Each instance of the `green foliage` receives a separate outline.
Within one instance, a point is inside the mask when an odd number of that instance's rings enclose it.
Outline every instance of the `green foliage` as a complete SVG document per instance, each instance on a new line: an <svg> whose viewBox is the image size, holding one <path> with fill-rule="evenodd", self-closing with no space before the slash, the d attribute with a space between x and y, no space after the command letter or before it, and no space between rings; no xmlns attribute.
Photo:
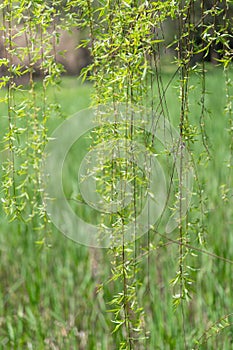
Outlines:
<svg viewBox="0 0 233 350"><path fill-rule="evenodd" d="M116 115L116 124L118 120L116 103L123 102L127 105L150 105L158 112L170 117L167 109L166 90L160 77L161 65L161 53L164 37L162 28L165 21L177 18L178 32L177 37L173 43L177 52L176 64L180 77L179 83L180 115L179 123L180 145L184 145L191 150L191 146L200 131L207 159L210 157L205 128L205 101L206 95L205 66L203 61L202 67L193 66L194 57L200 54L207 56L213 44L221 44L218 53L226 70L233 57L230 52L230 35L228 11L230 3L226 1L222 7L215 2L210 8L206 8L203 1L199 3L199 19L195 15L196 6L195 1L173 2L167 1L159 2L131 1L113 2L109 1L95 5L88 1L83 14L85 23L90 27L90 42L93 64L84 71L84 79L89 72L95 88L94 98L95 104L105 104L111 102L113 106L112 113ZM113 280L122 280L122 289L113 300L116 326L114 330L118 332L125 327L125 338L121 345L121 349L131 349L135 347L140 347L133 331L132 318L137 318L139 324L143 314L132 309L132 305L138 305L136 291L140 283L138 277L138 267L135 272L135 263L138 252L143 248L135 243L125 243L124 236L124 220L117 220L114 225L115 235L121 235L123 243L113 250ZM184 302L191 299L194 281L192 271L196 270L189 261L193 254L190 243L198 239L201 244L205 241L205 226L203 222L205 213L201 187L196 173L197 185L197 190L199 194L199 206L193 205L192 211L199 213L183 217L184 189L182 177L186 170L181 160L181 174L177 198L173 211L178 210L179 214L178 223L178 259L176 276L171 281L174 291L174 307L181 306L181 313L184 314ZM190 121L190 95L195 87L190 84L191 74L200 74L202 86L199 97L201 106L199 126L193 126ZM110 169L105 169L104 176L112 176L112 180L105 194L109 199L114 191L114 184L115 178ZM118 137L117 132L107 133L105 129L98 131L100 141ZM128 119L133 131L134 119L134 113L129 114ZM132 207L132 214L126 212L129 218L135 216L136 221L136 211ZM154 81L157 86L158 96L154 96ZM121 197L127 196L126 189L121 189ZM133 141L136 135L129 133L129 138ZM164 235L157 226L155 233ZM148 237L147 248L149 252L151 242ZM200 44L196 42L197 32L200 37ZM139 327L138 332L144 333L143 327ZM134 181L134 194L138 192ZM184 347L186 348L186 337L184 332ZM224 19L223 23L218 20L221 15ZM192 164L196 169L195 158ZM138 177L132 174L132 180ZM193 219L196 215L200 215L198 219ZM154 139L149 147L154 146ZM116 170L117 164L111 165ZM138 207L138 203L134 202L134 206ZM185 327L183 318L183 330ZM130 168L134 168L133 163Z"/></svg>
<svg viewBox="0 0 233 350"><path fill-rule="evenodd" d="M107 283L111 274L110 257L106 252L89 250L68 240L53 228L52 234L47 242L51 249L38 249L41 245L36 246L35 241L43 240L33 233L31 225L26 226L22 223L19 229L17 223L7 223L1 211L0 253L1 257L0 348L10 349L15 347L21 350L28 347L50 349L54 346L64 349L77 348L84 350L117 348L120 343L119 334L121 330L113 334L114 325L111 321L113 314L106 311L115 307L108 304L122 287L120 281ZM206 117L206 131L214 160L207 163L202 160L198 161L203 150L201 134L197 135L192 147L193 155L197 163L197 170L203 193L206 213L203 224L207 233L205 249L222 257L233 259L231 227L232 217L232 191L229 185L229 170L227 166L230 153L229 142L223 142L227 136L228 119L224 115L225 98L224 93L224 77L220 68L206 66L207 94L206 109L212 109L212 114ZM146 349L183 349L182 316L179 307L175 313L172 307L172 286L168 283L175 275L177 264L177 251L178 243L174 234L164 238L152 235L149 257L147 249L142 249L136 260L138 264L140 283L137 290L138 305L145 307L142 322L145 322L146 336L150 336L145 345ZM196 341L218 320L231 311L232 305L231 287L232 283L232 264L216 257L197 251L200 245L196 241L193 245L188 265L199 270L197 272L190 270L191 276L194 280L192 299L185 305L184 312L185 327L188 347L195 348ZM60 91L55 92L51 86L47 91L48 103L52 105L58 100L61 105L61 112L63 116L88 106L90 102L91 85L80 86L74 78L63 78ZM232 328L228 327L215 336L211 336L205 343L200 340L197 349L231 348ZM176 88L178 77L171 82L166 94L171 120L175 126L179 123L179 93ZM198 127L201 108L198 104L199 94L194 89L190 97L190 110L192 123ZM192 209L193 223L189 230L193 241L197 239L196 228L200 228L199 203L195 194L193 198L198 210ZM167 65L161 76L165 85L170 81L173 75ZM49 122L49 134L63 120L54 115ZM200 76L193 74L190 81L191 85L200 86ZM36 330L27 314L29 308L37 320ZM76 183L76 175L70 172L66 179L68 183ZM7 322L13 328L15 337L10 343ZM5 130L7 119L3 117L4 110L1 115L1 134ZM38 92L42 91L42 85L38 83ZM1 90L0 97L4 96L5 92ZM174 242L168 241L170 237ZM225 188L220 187L225 183ZM100 291L96 294L98 287Z"/></svg>
<svg viewBox="0 0 233 350"><path fill-rule="evenodd" d="M60 84L63 67L56 62L60 28L69 30L73 26L89 29L90 39L81 44L90 46L93 62L83 73L84 80L88 75L94 86L92 97L93 104L109 106L107 112L115 115L115 122L109 129L103 126L107 111L96 110L100 126L93 135L94 147L104 142L119 147L124 134L126 158L114 157L97 170L97 190L109 204L118 197L125 199L129 196L127 185L117 189L116 182L131 183L133 196L129 207L112 214L108 222L102 220L103 227L107 224L113 228L112 242L106 258L110 260L111 271L101 276L103 283L98 295L94 293L104 314L99 317L96 308L84 326L78 321L78 329L95 327L95 318L109 334L105 345L122 349L161 348L166 342L166 349L187 348L197 339L194 346L198 347L232 324L226 315L216 324L200 334L197 320L193 329L191 321L187 331L186 320L192 318L193 291L199 286L203 289L203 297L209 302L217 294L211 293L199 274L212 270L204 258L208 254L216 258L224 275L232 260L221 257L223 252L220 240L215 253L209 253L204 245L208 231L214 230L218 223L211 210L218 206L219 193L225 210L221 211L224 218L223 230L228 230L232 219L232 210L227 209L232 197L231 189L233 149L231 59L229 10L231 1L216 1L207 8L204 1L149 1L134 0L101 2L88 0L43 2L39 1L5 1L0 5L2 20L1 29L4 41L5 57L0 59L0 65L6 70L0 84L4 92L0 102L6 107L7 125L3 139L3 151L6 156L2 166L2 200L3 208L10 221L16 221L17 232L27 235L30 230L40 232L35 239L38 246L50 247L48 235L51 228L45 209L41 170L43 150L49 139L48 130L52 118L61 116L60 104L49 101L49 89ZM153 136L141 134L140 126L135 127L135 111L132 106L150 107L154 114L161 115L174 122L179 131L179 149L187 148L190 153L195 173L192 204L187 215L183 216L184 190L183 175L187 170L181 160L179 183L174 185L177 191L176 198L166 209L178 214L178 227L171 238L164 231L165 216L142 238L138 240L134 229L130 241L126 239L124 228L127 221L136 220L143 204L142 192L147 190L148 179L136 163L137 152L129 146L130 142L142 142L146 148L162 157L166 152L158 150ZM4 330L2 345L30 347L30 339L37 334L35 346L39 348L56 346L52 334L48 339L43 320L49 318L48 325L52 324L51 319L59 319L66 309L67 299L56 300L62 294L56 294L51 283L47 292L53 299L41 304L42 316L35 305L39 305L42 286L38 266L33 264L35 275L30 276L30 270L23 271L23 278L14 288L21 288L29 302L22 299L15 316L18 322L10 317L11 308L7 317L3 319ZM213 44L219 44L217 61L225 72L225 115L228 122L228 134L224 136L228 145L225 170L219 173L218 183L212 183L201 170L203 166L215 173L214 152L220 152L221 137L216 133L213 140L207 140L211 130L223 123L216 117L209 123L209 107L219 108L208 104L208 82L205 63L194 65L196 55L207 56ZM174 73L167 81L162 74L163 68L162 50L166 50L163 27L167 22L176 19L178 26L177 36L172 44L177 54L173 61ZM55 334L58 338L57 342L68 348L80 344L80 348L95 349L101 340L101 325L96 339L90 336L88 345L81 332L76 329L76 336L71 335L71 343L61 340L61 334ZM86 300L93 298L92 272L89 267L86 284L77 279L77 286L81 282L82 288L91 285L89 292L84 294ZM71 262L68 257L68 268L63 271L68 280L69 296L75 291L75 277L69 278ZM118 102L126 104L126 129L119 123ZM168 95L168 87L176 78L176 98ZM46 271L44 278L48 277L50 271L46 265L47 250L43 250L42 266ZM203 254L204 263L198 275L199 264L195 255L196 251ZM176 330L165 323L170 317L174 321L177 316L178 322ZM26 37L26 47L16 46L18 36ZM42 82L35 80L34 71L36 65L41 72ZM60 332L65 339L72 328L61 326ZM86 252L80 258L84 272L88 261ZM28 86L17 85L18 77L28 79ZM111 315L112 327L106 313L103 298ZM52 305L49 316L45 311L48 304ZM151 266L151 256L155 256L155 266ZM91 312L82 304L81 312ZM33 261L30 245L26 250ZM154 320L160 322L157 330L153 325ZM63 277L60 265L58 280ZM176 313L172 313L172 296ZM165 253L160 260L161 251L166 248ZM208 196L212 200L207 209ZM169 304L164 312L164 302ZM196 42L197 33L201 40ZM171 119L174 108L176 115ZM173 173L168 180L172 183ZM152 279L155 274L157 285ZM198 20L194 13L200 13ZM25 336L24 327L29 330ZM7 278L4 282L7 288Z"/></svg>

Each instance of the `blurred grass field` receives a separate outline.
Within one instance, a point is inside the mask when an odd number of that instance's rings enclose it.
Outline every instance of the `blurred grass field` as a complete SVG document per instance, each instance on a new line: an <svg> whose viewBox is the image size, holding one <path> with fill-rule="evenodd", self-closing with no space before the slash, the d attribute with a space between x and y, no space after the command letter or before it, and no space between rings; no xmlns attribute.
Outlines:
<svg viewBox="0 0 233 350"><path fill-rule="evenodd" d="M20 223L8 223L1 208L0 239L0 349L41 349L114 350L119 348L119 340L115 334L110 334L113 328L108 303L116 292L116 287L111 283L105 286L101 292L97 293L98 285L110 277L110 263L107 251L84 247L69 240L54 228L49 240L51 244L50 248L41 249L34 243L38 238L31 226ZM208 163L203 153L204 149L200 132L200 117L201 109L200 102L201 80L196 74L191 77L191 84L195 87L190 93L190 122L197 129L196 140L191 147L200 182L204 190L206 216L205 223L207 233L205 250L226 258L233 260L233 196L232 187L233 183L232 170L227 166L230 155L229 121L223 110L226 104L224 78L222 70L212 66L206 75L206 101L205 124L211 158ZM146 349L177 350L184 350L184 338L181 309L174 311L172 307L172 289L169 282L175 276L178 246L170 244L151 253L149 261L145 258L141 263L142 271L141 276L142 286L139 292L139 298L145 308L147 329L151 333ZM193 340L199 338L204 331L223 316L233 312L233 265L216 258L198 252L193 264L200 270L195 275L193 299L186 306L184 312L184 324L188 350L194 346ZM61 118L49 121L50 132L65 118L90 105L92 87L89 83L81 85L75 78L64 77L59 92L51 88L48 95L50 102L61 104ZM179 105L178 76L175 76L168 88L166 94L167 107L172 124L177 128L179 124ZM211 337L200 349L217 349L228 350L233 349L233 327L228 327L216 336ZM6 108L3 104L1 111L1 138L7 125ZM172 72L164 72L161 77L165 86L171 80ZM170 237L176 239L178 232L174 231ZM155 105L159 97L155 95ZM148 293L148 279L150 289Z"/></svg>

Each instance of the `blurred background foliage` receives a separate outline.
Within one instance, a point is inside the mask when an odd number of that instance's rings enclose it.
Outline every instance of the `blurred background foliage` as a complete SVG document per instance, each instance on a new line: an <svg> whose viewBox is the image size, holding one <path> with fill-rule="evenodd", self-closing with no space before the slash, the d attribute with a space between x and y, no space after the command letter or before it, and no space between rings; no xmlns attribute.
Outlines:
<svg viewBox="0 0 233 350"><path fill-rule="evenodd" d="M89 46L76 48L91 35L87 29L83 29L81 18L83 9L76 1L26 1L6 1L1 3L4 9L2 19L0 42L1 74L0 83L4 84L0 92L1 106L0 132L6 146L1 153L2 168L1 173L6 196L2 198L2 205L14 222L7 221L1 206L0 241L1 270L0 277L0 349L51 349L106 350L119 348L125 334L120 332L113 333L113 313L109 304L122 287L120 282L108 281L112 274L110 257L107 252L84 247L66 239L53 227L49 229L43 207L38 205L41 201L41 194L37 176L43 150L51 132L66 118L79 110L90 106L93 87L90 83L80 85L78 80L68 77L59 78L61 74L80 75L81 69L92 62ZM173 349L196 348L195 340L199 349L216 349L231 350L233 341L232 315L226 317L232 310L232 261L233 257L232 218L232 166L228 164L232 157L232 119L230 113L230 79L226 82L222 69L217 66L225 51L232 55L232 31L233 3L224 1L194 1L191 10L192 24L192 47L197 48L196 53L190 51L190 63L194 65L205 60L210 61L205 67L206 86L203 87L203 78L198 67L190 73L189 113L193 134L190 150L196 165L204 203L203 208L197 193L193 193L193 202L190 215L192 220L189 224L190 237L195 243L190 249L190 275L195 279L193 295L182 312L175 312L172 303L173 288L170 282L177 272L177 244L157 235L152 236L154 247L144 260L144 251L138 257L138 280L142 285L137 289L139 305L143 305L146 344L142 349ZM155 38L163 40L159 78L164 83L167 108L173 125L179 126L181 77L172 63L179 57L176 49L180 34L180 24L177 18L165 20L155 33ZM198 235L202 229L207 237L207 253L199 252ZM17 13L11 14L5 3L16 5L21 16L17 19ZM204 127L206 132L210 157L203 148ZM156 82L152 82L155 100L161 95ZM38 14L47 13L43 23L35 16L38 10ZM76 178L71 176L64 179L73 186ZM24 186L29 188L28 197L22 197ZM228 4L227 18L223 16L222 8ZM204 223L200 223L200 210L204 210ZM13 192L12 172L16 177L16 186ZM93 7L101 5L101 1L92 1ZM25 213L25 201L32 211ZM146 246L145 236L139 244ZM184 332L188 346L184 347ZM54 87L59 82L60 91ZM11 61L4 63L4 56ZM222 49L224 45L228 45L227 51ZM29 84L20 87L18 83ZM232 75L232 68L227 74Z"/></svg>

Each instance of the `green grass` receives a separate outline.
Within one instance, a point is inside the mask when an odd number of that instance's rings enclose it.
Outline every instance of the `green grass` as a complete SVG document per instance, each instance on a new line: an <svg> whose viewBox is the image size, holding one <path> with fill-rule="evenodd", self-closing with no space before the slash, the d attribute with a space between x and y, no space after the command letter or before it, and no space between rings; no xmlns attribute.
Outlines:
<svg viewBox="0 0 233 350"><path fill-rule="evenodd" d="M110 275L109 257L106 251L84 247L69 240L54 228L50 238L51 248L40 249L35 243L38 238L31 226L17 223L8 223L1 211L0 236L0 349L44 349L111 350L118 349L118 337L112 334L111 314L105 311L110 308L107 303L115 293L113 284L106 285L101 293L96 293L99 284L107 280ZM209 139L211 159L208 163L204 161L204 156L200 156L204 151L201 140L201 135L197 131L196 140L191 147L200 182L203 187L207 213L205 223L208 232L206 250L229 259L233 259L233 216L232 175L227 167L227 161L229 157L229 146L228 121L223 112L225 103L224 80L222 71L216 67L211 69L207 75L207 89L209 93L206 98L207 109L212 111L205 116L206 130ZM144 270L141 276L142 286L139 292L139 297L145 308L147 327L151 334L146 349L177 350L184 350L184 334L182 328L182 314L179 308L175 313L172 307L172 289L169 282L175 276L178 247L171 244L157 250L151 254L148 267L148 259L143 260L141 265ZM199 338L208 327L225 315L233 312L232 300L233 266L218 259L198 252L196 257L189 262L200 269L195 275L196 282L192 301L185 306L184 314L186 338L189 350L193 345L193 339ZM51 120L49 127L51 132L65 118L90 105L90 95L92 88L90 84L80 85L74 78L63 78L60 91L49 90L49 100L61 104L61 118ZM229 350L233 348L233 327L228 327L217 336L213 336L200 349L216 349ZM176 128L179 124L179 102L177 88L177 76L168 88L166 96L170 120ZM190 123L199 130L200 107L199 103L200 79L194 75L191 82L196 87L191 94L190 109ZM7 125L6 110L3 104L1 111L1 136ZM172 76L172 72L164 72L162 76L165 86ZM230 188L228 198L224 200L223 193L224 184ZM150 292L148 292L146 279L149 275ZM177 236L176 231L169 236L175 240Z"/></svg>

